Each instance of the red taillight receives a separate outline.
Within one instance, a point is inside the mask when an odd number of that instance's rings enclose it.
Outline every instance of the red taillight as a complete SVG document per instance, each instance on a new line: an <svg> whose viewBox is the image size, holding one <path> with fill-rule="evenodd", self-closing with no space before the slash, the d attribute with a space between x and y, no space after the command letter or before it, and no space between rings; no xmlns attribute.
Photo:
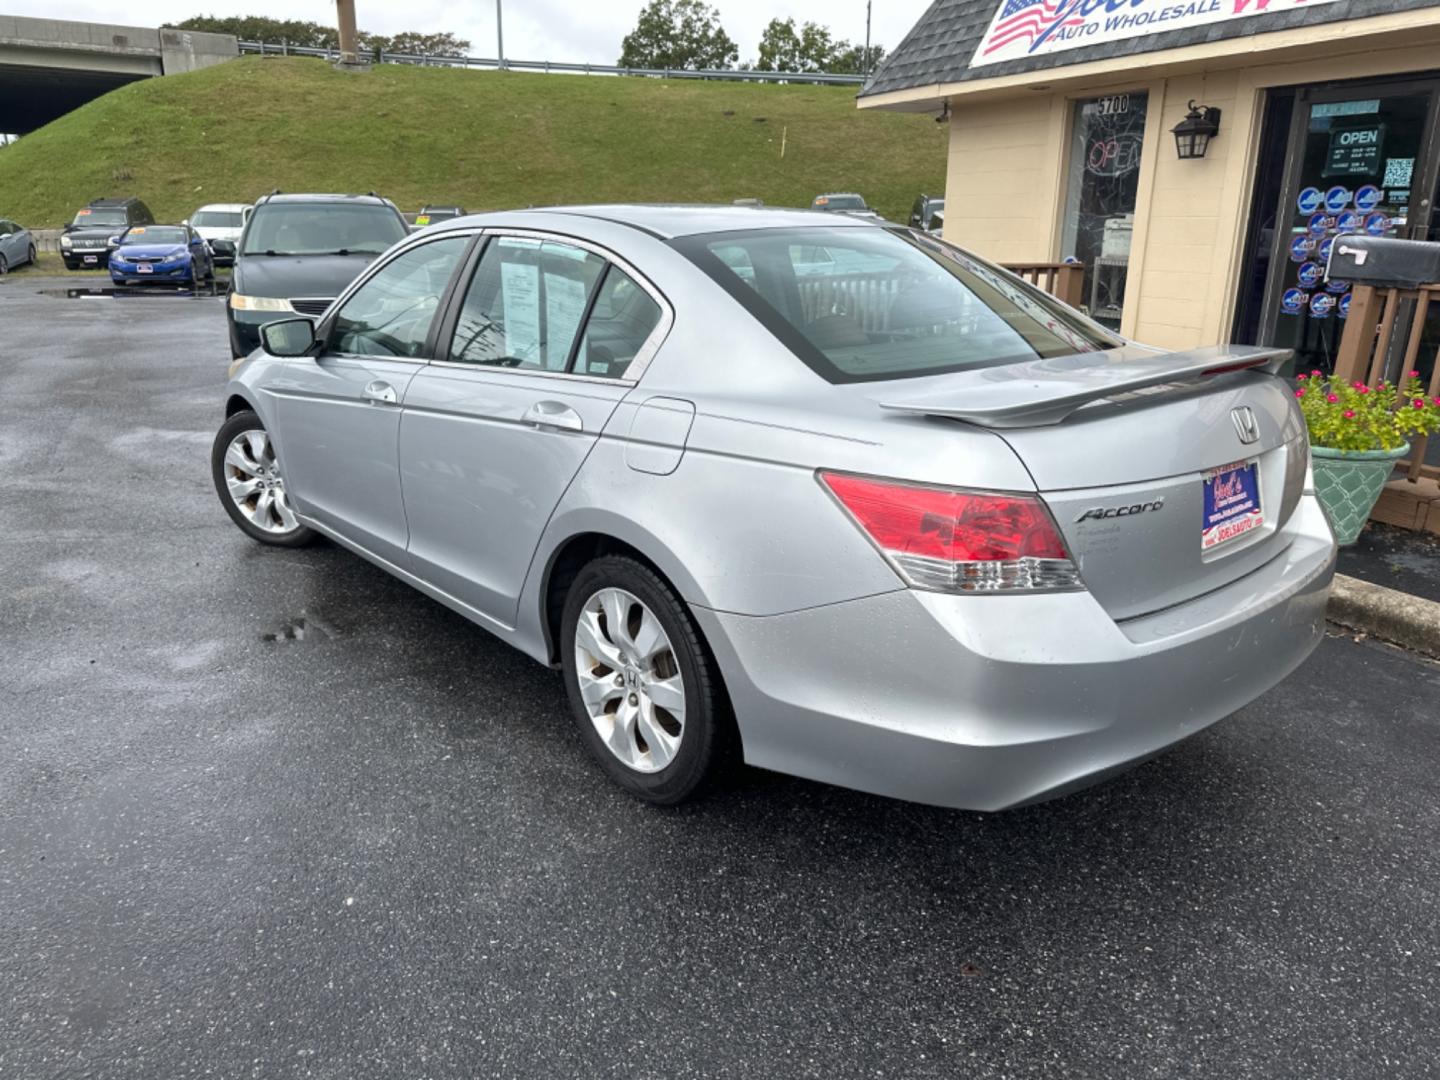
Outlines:
<svg viewBox="0 0 1440 1080"><path fill-rule="evenodd" d="M822 472L821 480L908 581L922 587L961 591L1029 590L1080 587L1078 572L1045 505L1034 496L974 492L921 486L868 477Z"/></svg>

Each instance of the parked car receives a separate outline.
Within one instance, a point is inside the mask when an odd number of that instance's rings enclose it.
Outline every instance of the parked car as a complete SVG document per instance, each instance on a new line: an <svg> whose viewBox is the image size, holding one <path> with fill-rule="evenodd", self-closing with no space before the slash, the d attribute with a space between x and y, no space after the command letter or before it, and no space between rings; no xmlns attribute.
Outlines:
<svg viewBox="0 0 1440 1080"><path fill-rule="evenodd" d="M27 229L10 220L0 219L0 275L4 275L11 269L28 263L34 265L37 255L35 242Z"/></svg>
<svg viewBox="0 0 1440 1080"><path fill-rule="evenodd" d="M232 356L241 357L259 346L259 327L286 314L320 315L371 261L410 232L401 214L390 200L374 195L274 194L258 202L242 233L230 285L227 310Z"/></svg>
<svg viewBox="0 0 1440 1080"><path fill-rule="evenodd" d="M920 194L912 206L908 224L912 228L927 232L938 233L943 229L945 199L942 197Z"/></svg>
<svg viewBox="0 0 1440 1080"><path fill-rule="evenodd" d="M812 203L812 209L835 213L878 219L880 215L869 207L861 195L850 193L828 193L816 196Z"/></svg>
<svg viewBox="0 0 1440 1080"><path fill-rule="evenodd" d="M234 366L211 466L223 507L250 538L288 547L327 535L544 663L561 669L578 731L611 777L642 799L671 804L693 793L733 746L761 767L917 801L991 811L1067 792L1144 759L1239 709L1291 673L1320 642L1337 547L1310 480L1305 426L1289 388L1273 374L1286 350L1230 346L1171 353L1134 345L989 263L922 233L838 215L725 207L596 207L482 214L415 234L377 261L318 319L289 319L264 327L265 348ZM826 250L834 273L797 272L800 252Z"/></svg>
<svg viewBox="0 0 1440 1080"><path fill-rule="evenodd" d="M459 217L465 216L466 212L464 208L457 205L426 205L417 213L414 224L418 228Z"/></svg>
<svg viewBox="0 0 1440 1080"><path fill-rule="evenodd" d="M214 260L206 240L194 229L185 225L150 225L132 227L120 236L117 244L110 252L109 269L112 280L116 285L143 285L157 282L195 284L214 278Z"/></svg>
<svg viewBox="0 0 1440 1080"><path fill-rule="evenodd" d="M68 270L107 267L112 241L132 226L154 224L155 220L148 207L137 197L97 199L78 211L73 221L64 228L60 241L63 262Z"/></svg>
<svg viewBox="0 0 1440 1080"><path fill-rule="evenodd" d="M216 265L232 266L235 260L236 246L253 206L249 204L209 204L198 209L185 222L204 238L210 246Z"/></svg>

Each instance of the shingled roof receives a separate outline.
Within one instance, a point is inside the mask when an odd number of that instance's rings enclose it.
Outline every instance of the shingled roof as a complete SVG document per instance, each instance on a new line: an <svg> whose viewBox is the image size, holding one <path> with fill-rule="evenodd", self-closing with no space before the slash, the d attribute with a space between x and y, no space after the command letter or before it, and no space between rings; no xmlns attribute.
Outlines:
<svg viewBox="0 0 1440 1080"><path fill-rule="evenodd" d="M936 0L900 44L883 62L860 93L861 98L907 89L999 77L1169 49L1315 24L1330 23L1413 9L1440 6L1440 0L1340 0L1334 3L1272 11L1261 17L1242 18L1075 48L1059 53L1016 59L970 68L970 60L1002 0Z"/></svg>

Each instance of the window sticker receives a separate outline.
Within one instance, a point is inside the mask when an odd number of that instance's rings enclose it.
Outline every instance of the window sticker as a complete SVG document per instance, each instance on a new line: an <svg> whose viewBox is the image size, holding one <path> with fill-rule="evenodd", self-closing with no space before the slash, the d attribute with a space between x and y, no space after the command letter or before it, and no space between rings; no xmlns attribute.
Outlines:
<svg viewBox="0 0 1440 1080"><path fill-rule="evenodd" d="M1307 261L1300 266L1297 273L1298 284L1305 289L1312 289L1323 279L1324 269L1319 263Z"/></svg>
<svg viewBox="0 0 1440 1080"><path fill-rule="evenodd" d="M1315 187L1307 187L1300 192L1297 201L1297 207L1300 213L1307 216L1316 212L1322 207L1324 196L1320 189Z"/></svg>
<svg viewBox="0 0 1440 1080"><path fill-rule="evenodd" d="M1289 248L1291 262L1302 263L1308 260L1316 247L1316 240L1308 235L1301 235L1293 238Z"/></svg>
<svg viewBox="0 0 1440 1080"><path fill-rule="evenodd" d="M1374 210L1380 203L1382 196L1382 192L1380 188L1374 185L1364 185L1357 190L1354 197L1355 209L1361 213L1368 213Z"/></svg>
<svg viewBox="0 0 1440 1080"><path fill-rule="evenodd" d="M1317 237L1323 237L1335 224L1335 218L1325 213L1316 213L1310 217L1307 227L1311 235Z"/></svg>
<svg viewBox="0 0 1440 1080"><path fill-rule="evenodd" d="M570 346L584 312L587 295L585 284L581 280L548 272L545 276L545 314L547 329L545 348L545 367L549 370L562 370L567 362Z"/></svg>
<svg viewBox="0 0 1440 1080"><path fill-rule="evenodd" d="M1380 237L1386 235L1392 225L1389 217L1382 213L1374 213L1366 217L1364 228L1366 233L1372 236Z"/></svg>
<svg viewBox="0 0 1440 1080"><path fill-rule="evenodd" d="M1327 191L1324 199L1325 209L1333 214L1337 214L1349 206L1352 196L1350 189L1342 185L1336 185Z"/></svg>
<svg viewBox="0 0 1440 1080"><path fill-rule="evenodd" d="M1319 319L1328 318L1336 306L1335 296L1325 292L1315 293L1310 301L1309 308L1310 316Z"/></svg>
<svg viewBox="0 0 1440 1080"><path fill-rule="evenodd" d="M1363 229L1363 216L1357 212L1352 210L1341 213L1336 219L1336 229L1338 233L1344 234L1357 233Z"/></svg>
<svg viewBox="0 0 1440 1080"><path fill-rule="evenodd" d="M1348 292L1339 298L1337 306L1337 314L1340 319L1344 319L1348 318L1350 307L1353 294Z"/></svg>
<svg viewBox="0 0 1440 1080"><path fill-rule="evenodd" d="M540 355L540 342L539 267L533 264L502 262L501 268L505 340L505 354L526 361L533 361Z"/></svg>
<svg viewBox="0 0 1440 1080"><path fill-rule="evenodd" d="M1309 300L1309 294L1298 288L1292 288L1286 290L1282 297L1281 304L1282 311L1286 314L1294 315L1299 314L1304 310Z"/></svg>

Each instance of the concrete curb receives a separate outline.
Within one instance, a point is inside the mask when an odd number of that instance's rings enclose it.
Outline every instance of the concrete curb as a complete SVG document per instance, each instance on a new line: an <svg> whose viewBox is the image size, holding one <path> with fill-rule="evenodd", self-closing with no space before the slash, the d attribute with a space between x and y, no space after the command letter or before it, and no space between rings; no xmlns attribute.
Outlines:
<svg viewBox="0 0 1440 1080"><path fill-rule="evenodd" d="M1332 622L1440 660L1440 603L1343 575L1336 574L1326 616Z"/></svg>

